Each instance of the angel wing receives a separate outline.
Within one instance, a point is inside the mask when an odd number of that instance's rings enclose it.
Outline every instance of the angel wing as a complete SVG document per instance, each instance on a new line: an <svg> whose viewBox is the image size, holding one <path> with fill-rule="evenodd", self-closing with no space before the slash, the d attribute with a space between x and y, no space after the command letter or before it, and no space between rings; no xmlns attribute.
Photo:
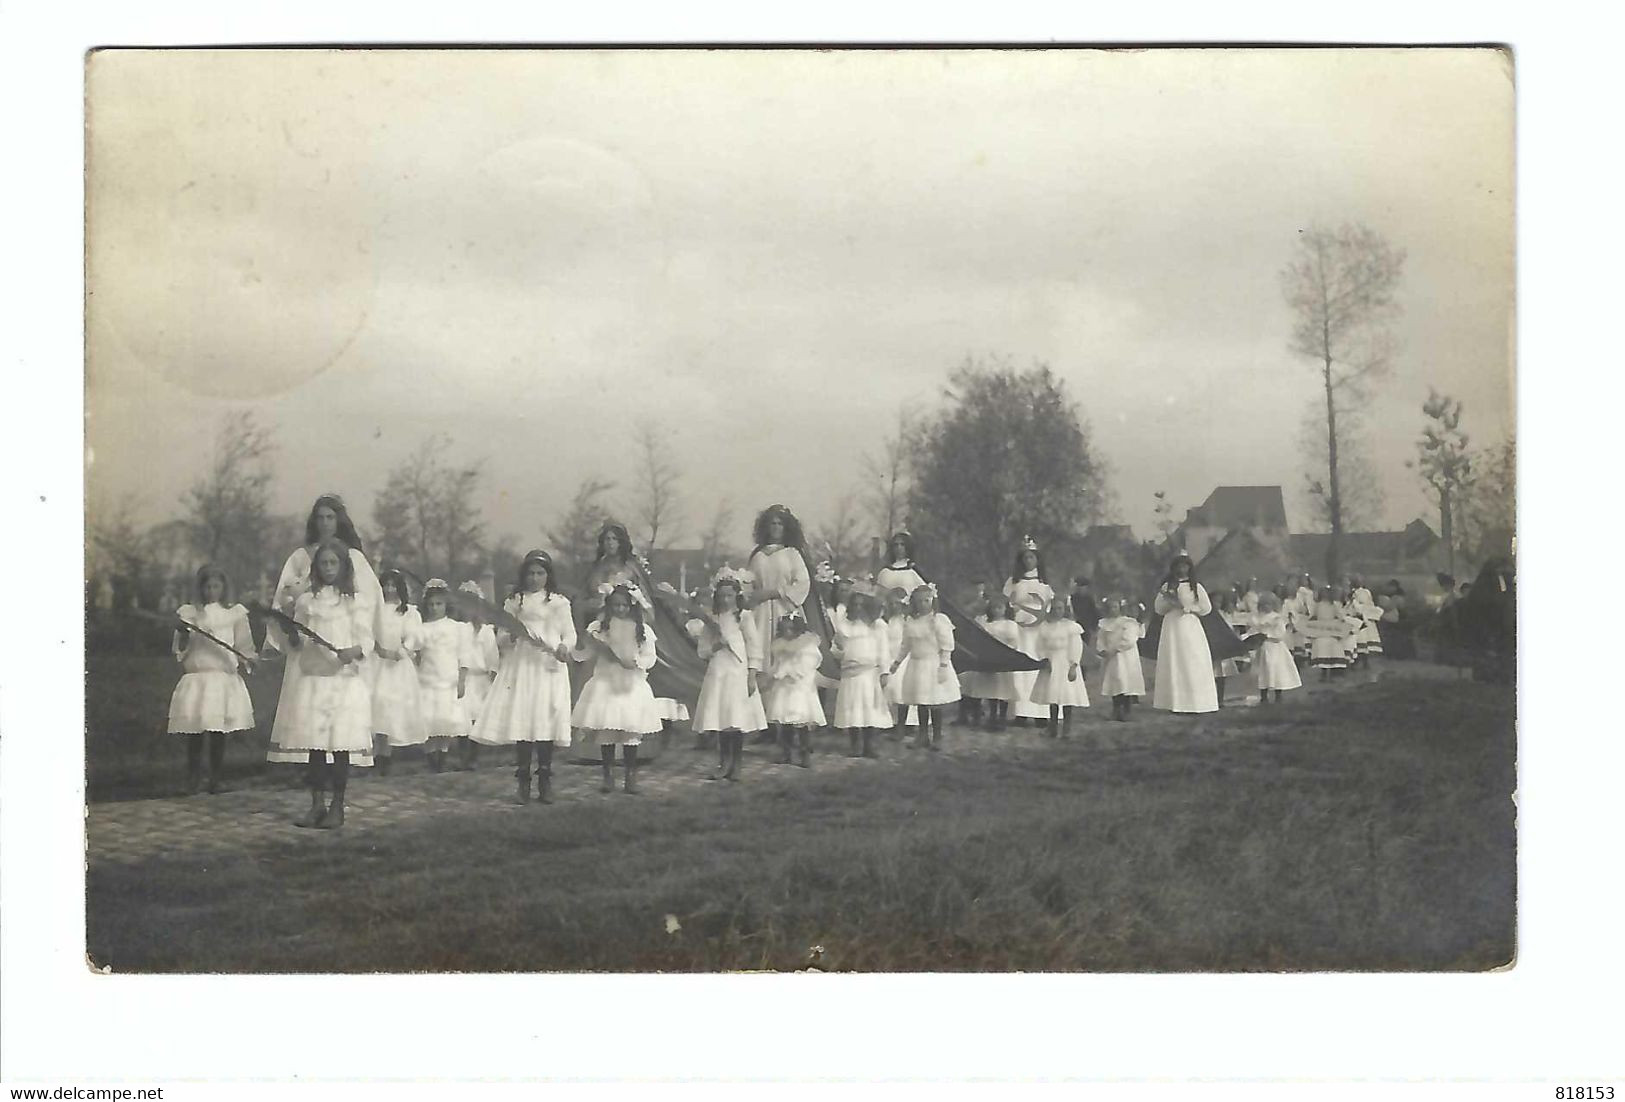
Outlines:
<svg viewBox="0 0 1625 1102"><path fill-rule="evenodd" d="M447 590L447 604L468 618L476 618L500 627L516 638L536 641L534 636L523 622L503 608L470 593L459 590Z"/></svg>
<svg viewBox="0 0 1625 1102"><path fill-rule="evenodd" d="M312 629L284 613L256 601L246 605L250 614L274 621L286 630L305 637L336 655L341 651Z"/></svg>

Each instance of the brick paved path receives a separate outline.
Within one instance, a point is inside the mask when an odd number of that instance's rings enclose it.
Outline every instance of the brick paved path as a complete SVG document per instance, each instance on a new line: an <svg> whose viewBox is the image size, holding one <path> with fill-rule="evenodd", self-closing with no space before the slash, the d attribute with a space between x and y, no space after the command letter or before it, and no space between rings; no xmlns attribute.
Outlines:
<svg viewBox="0 0 1625 1102"><path fill-rule="evenodd" d="M419 760L401 761L387 777L368 769L353 769L347 791L345 835L365 834L425 815L559 815L582 801L700 799L718 783L705 779L716 763L715 750L693 750L687 732L673 732L668 750L639 773L641 796L630 798L619 791L621 770L617 768L617 792L600 794L598 767L575 762L569 751L561 751L554 767L554 805L516 805L511 751L484 747L477 771L430 774ZM87 859L93 862L134 863L160 854L205 857L248 854L268 842L320 845L334 832L295 828L291 821L308 807L308 795L295 785L298 767L278 767L288 782L216 794L92 804L87 810ZM950 760L1009 754L1054 745L1040 729L1011 727L997 734L947 725L941 755L909 749L906 740L892 736L878 739L879 763L847 758L845 738L827 730L816 737L812 771L821 774L879 768L921 768L928 757ZM1215 719L1171 716L1142 707L1129 725L1109 722L1109 704L1098 699L1087 715L1072 725L1073 746L1131 745ZM747 747L744 784L793 783L806 773L797 766L776 764L777 749L763 745ZM1318 685L1306 670L1306 692L1288 696L1317 697L1356 692L1366 684L1363 678ZM1453 675L1439 668L1408 662L1384 678L1426 681ZM1303 699L1283 709L1283 719L1308 703Z"/></svg>

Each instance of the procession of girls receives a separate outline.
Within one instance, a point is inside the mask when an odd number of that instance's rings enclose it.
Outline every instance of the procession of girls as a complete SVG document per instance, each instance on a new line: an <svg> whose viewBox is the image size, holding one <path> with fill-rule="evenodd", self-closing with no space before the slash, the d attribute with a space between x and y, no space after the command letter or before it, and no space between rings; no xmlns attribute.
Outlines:
<svg viewBox="0 0 1625 1102"><path fill-rule="evenodd" d="M514 746L517 803L551 803L554 751L580 732L600 746L601 791L614 792L616 747L621 747L624 793L636 794L641 739L690 716L670 675L686 652L659 643L656 626L691 638L688 662L704 663L691 728L718 741L717 780L739 781L746 736L772 737L784 763L810 766L814 732L827 726L846 731L849 755L875 758L875 737L915 722L914 747L941 748L944 706L962 701L961 722L1043 722L1053 737L1066 737L1070 710L1090 706L1083 675L1086 651L1098 655L1114 719L1125 720L1145 688L1139 658L1144 631L1136 603L1110 598L1088 630L1047 583L1037 544L1025 540L1009 577L974 622L990 645L1021 660L1026 669L955 673L955 628L913 560L913 539L903 532L891 539L889 562L873 578L837 579L824 563L815 587L794 513L776 504L758 516L748 568L717 573L707 602L651 585L622 525L602 529L581 610L559 591L556 565L545 550L527 552L502 607L502 631L480 620L486 596L476 584L428 579L413 602L407 571L374 572L339 496L319 497L307 520L305 541L286 561L267 615L263 657L286 656L268 759L305 764L311 805L296 823L321 830L342 827L350 767L388 764L397 749L422 746L431 770L472 768L480 746ZM184 669L170 706L169 731L187 736L189 786L198 790L207 736L209 791L218 791L225 735L255 727L244 676L254 658L248 609L229 602L229 578L207 565L197 575L197 600L179 609L173 648ZM1327 672L1375 652L1361 617L1378 608L1357 585L1344 598L1300 588L1285 602L1249 589L1220 601L1233 627L1264 637L1256 658L1264 696L1297 686L1294 649ZM1214 608L1181 555L1154 601L1162 623L1154 706L1189 713L1216 709L1230 658L1214 664L1198 621ZM1332 653L1333 624L1349 630ZM834 692L828 713L819 690Z"/></svg>

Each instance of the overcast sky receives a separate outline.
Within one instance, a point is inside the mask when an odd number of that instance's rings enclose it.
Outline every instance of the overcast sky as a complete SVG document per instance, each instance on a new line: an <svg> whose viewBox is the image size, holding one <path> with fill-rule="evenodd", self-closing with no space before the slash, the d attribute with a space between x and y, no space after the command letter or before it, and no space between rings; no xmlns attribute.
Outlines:
<svg viewBox="0 0 1625 1102"><path fill-rule="evenodd" d="M1409 459L1430 383L1466 401L1468 429L1483 443L1512 430L1512 79L1492 51L1205 51L1125 52L167 52L97 54L90 68L90 320L86 399L92 509L134 495L150 521L172 516L226 411L251 407L279 434L277 508L301 514L318 491L342 491L365 530L385 473L432 431L449 433L460 456L489 458L489 528L534 546L586 475L629 480L632 424L653 416L670 425L695 530L724 494L738 505L742 542L755 508L782 499L815 526L858 479L861 453L878 446L903 404L929 409L948 371L968 354L1048 361L1068 383L1113 471L1120 519L1149 534L1154 490L1166 489L1182 514L1218 484L1284 484L1294 505L1303 470L1297 434L1317 377L1287 351L1290 324L1277 281L1299 228L1361 220L1407 251L1398 359L1370 409L1370 442L1392 526L1428 511Z"/></svg>

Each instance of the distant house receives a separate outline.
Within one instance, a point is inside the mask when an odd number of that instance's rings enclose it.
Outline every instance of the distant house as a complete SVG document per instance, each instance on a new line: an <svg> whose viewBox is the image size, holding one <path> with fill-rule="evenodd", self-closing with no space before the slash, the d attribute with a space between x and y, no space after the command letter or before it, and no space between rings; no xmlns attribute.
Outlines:
<svg viewBox="0 0 1625 1102"><path fill-rule="evenodd" d="M1202 505L1192 509L1172 540L1194 558L1199 574L1214 587L1255 578L1271 586L1286 576L1308 572L1318 581L1325 578L1331 539L1330 533L1290 533L1287 523L1281 486L1219 486ZM1409 590L1424 591L1436 572L1444 569L1446 558L1442 541L1426 522L1418 518L1398 532L1344 532L1339 547L1342 573L1363 576L1370 585L1397 580Z"/></svg>

